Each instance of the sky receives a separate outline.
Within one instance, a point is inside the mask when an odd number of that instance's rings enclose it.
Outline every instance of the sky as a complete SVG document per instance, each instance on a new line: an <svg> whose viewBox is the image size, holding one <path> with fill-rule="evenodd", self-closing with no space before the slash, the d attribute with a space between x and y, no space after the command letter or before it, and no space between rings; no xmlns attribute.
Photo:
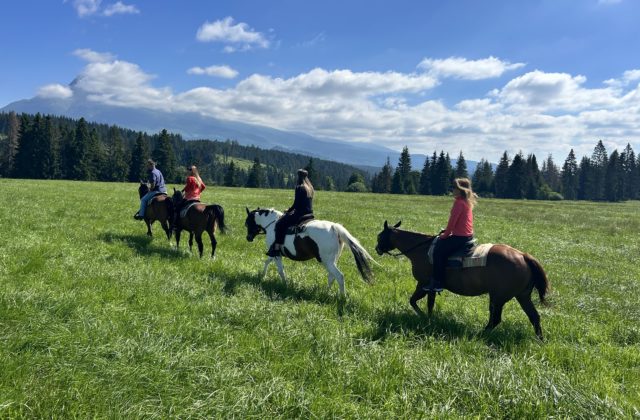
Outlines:
<svg viewBox="0 0 640 420"><path fill-rule="evenodd" d="M323 138L375 143L399 150L406 145L412 153L449 152L454 158L462 150L466 159L497 162L502 153L535 153L541 162L550 152L560 166L572 147L578 157L590 154L599 139L609 150L622 150L628 142L640 152L640 0L467 1L345 0L302 1L186 0L23 0L3 2L0 23L0 106L31 97L70 98L82 94L90 100L118 106L177 112L190 111L225 119L302 132Z"/></svg>

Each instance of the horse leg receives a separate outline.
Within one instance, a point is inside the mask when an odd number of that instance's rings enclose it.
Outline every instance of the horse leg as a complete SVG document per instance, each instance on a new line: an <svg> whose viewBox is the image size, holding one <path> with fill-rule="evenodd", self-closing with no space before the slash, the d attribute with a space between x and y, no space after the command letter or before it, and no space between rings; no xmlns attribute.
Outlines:
<svg viewBox="0 0 640 420"><path fill-rule="evenodd" d="M343 297L345 296L344 277L343 273L339 270L334 262L326 262L325 266L330 275L334 276L333 277L338 283L340 293Z"/></svg>
<svg viewBox="0 0 640 420"><path fill-rule="evenodd" d="M147 219L145 219L145 222L147 226L147 235L150 237L152 237L151 224L151 222Z"/></svg>
<svg viewBox="0 0 640 420"><path fill-rule="evenodd" d="M201 259L202 257L203 251L202 232L197 232L195 235L196 242L198 246L199 256Z"/></svg>
<svg viewBox="0 0 640 420"><path fill-rule="evenodd" d="M429 292L428 295L427 308L428 306L428 315L431 316L433 311L434 306L436 297L436 292Z"/></svg>
<svg viewBox="0 0 640 420"><path fill-rule="evenodd" d="M419 316L424 318L425 314L419 307L417 303L418 301L426 296L427 292L423 289L420 283L418 283L414 292L410 299L409 303L417 314Z"/></svg>
<svg viewBox="0 0 640 420"><path fill-rule="evenodd" d="M168 224L167 220L165 220L161 222L161 225L163 229L164 230L168 240L170 241L172 234L172 232L168 225Z"/></svg>
<svg viewBox="0 0 640 420"><path fill-rule="evenodd" d="M536 334L539 339L543 342L543 336L540 321L540 316L533 303L530 295L530 291L527 291L527 293L516 297L520 305L524 311L527 315L530 321L534 328Z"/></svg>
<svg viewBox="0 0 640 420"><path fill-rule="evenodd" d="M335 279L331 273L332 272L328 272L328 286L329 290L331 288L333 283Z"/></svg>
<svg viewBox="0 0 640 420"><path fill-rule="evenodd" d="M179 248L179 244L181 236L181 230L177 229L175 233L176 243L176 250L180 249Z"/></svg>
<svg viewBox="0 0 640 420"><path fill-rule="evenodd" d="M275 257L275 261L277 268L279 274L282 280L282 281L286 283L286 277L285 275L281 257Z"/></svg>
<svg viewBox="0 0 640 420"><path fill-rule="evenodd" d="M489 321L485 328L485 331L490 331L494 329L501 321L501 316L503 307L505 303L504 301L500 301L491 296L490 297L490 301L489 310L490 314Z"/></svg>
<svg viewBox="0 0 640 420"><path fill-rule="evenodd" d="M261 277L261 279L264 279L266 275L269 264L271 263L274 258L269 256L265 262Z"/></svg>
<svg viewBox="0 0 640 420"><path fill-rule="evenodd" d="M193 237L194 235L192 231L190 231L189 234L189 250L192 254L193 253L192 249L193 241Z"/></svg>
<svg viewBox="0 0 640 420"><path fill-rule="evenodd" d="M211 257L213 259L215 259L215 253L217 245L217 243L214 232L212 231L208 231L209 236L211 241L211 248L212 246Z"/></svg>

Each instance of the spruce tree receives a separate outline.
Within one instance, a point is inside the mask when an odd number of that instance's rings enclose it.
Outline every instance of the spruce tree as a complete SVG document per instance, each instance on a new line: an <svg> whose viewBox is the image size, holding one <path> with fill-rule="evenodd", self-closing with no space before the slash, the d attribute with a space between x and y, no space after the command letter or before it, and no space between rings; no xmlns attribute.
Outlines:
<svg viewBox="0 0 640 420"><path fill-rule="evenodd" d="M317 171L315 167L313 158L309 158L309 160L307 164L303 169L305 169L308 173L308 177L313 186L314 185L319 184ZM293 182L295 183L296 177L295 175L293 178Z"/></svg>
<svg viewBox="0 0 640 420"><path fill-rule="evenodd" d="M576 200L578 197L578 166L573 149L571 149L563 165L561 175L561 180L562 186L561 190L564 198L570 200Z"/></svg>
<svg viewBox="0 0 640 420"><path fill-rule="evenodd" d="M136 140L135 145L132 151L131 159L129 167L129 182L136 182L147 179L146 166L146 162L150 155L148 140L140 131Z"/></svg>
<svg viewBox="0 0 640 420"><path fill-rule="evenodd" d="M427 195L431 194L431 181L432 171L429 159L429 157L427 156L420 175L419 190L419 194Z"/></svg>
<svg viewBox="0 0 640 420"><path fill-rule="evenodd" d="M605 199L605 181L608 164L608 158L606 150L601 139L600 139L594 149L591 160L592 180L593 186L592 199L597 200L601 200Z"/></svg>
<svg viewBox="0 0 640 420"><path fill-rule="evenodd" d="M560 172L554 162L551 154L549 154L547 158L543 163L541 173L544 180L551 189L553 191L560 192L561 188Z"/></svg>
<svg viewBox="0 0 640 420"><path fill-rule="evenodd" d="M128 178L129 170L129 165L126 160L126 153L123 141L119 130L116 126L112 126L109 130L107 147L106 170L106 179L112 181L123 182Z"/></svg>
<svg viewBox="0 0 640 420"><path fill-rule="evenodd" d="M399 166L395 168L395 169L392 180L391 191L392 194L403 194L405 193L404 188L404 182L403 182L400 168Z"/></svg>
<svg viewBox="0 0 640 420"><path fill-rule="evenodd" d="M592 179L593 175L591 159L587 156L583 156L580 163L578 173L578 192L577 196L578 200L594 200L594 191Z"/></svg>
<svg viewBox="0 0 640 420"><path fill-rule="evenodd" d="M376 188L375 192L382 193L390 193L392 185L393 169L390 163L390 160L387 156L387 160L381 171L378 175L375 182Z"/></svg>
<svg viewBox="0 0 640 420"><path fill-rule="evenodd" d="M31 178L34 171L33 168L35 156L34 151L34 143L32 125L30 119L26 114L22 114L20 122L18 145L14 161L13 170L13 176L17 178Z"/></svg>
<svg viewBox="0 0 640 420"><path fill-rule="evenodd" d="M247 181L246 186L250 188L261 188L265 186L265 178L264 171L261 164L260 165L260 160L256 157L249 173Z"/></svg>
<svg viewBox="0 0 640 420"><path fill-rule="evenodd" d="M521 151L515 155L507 172L507 198L520 199L525 197L527 184L527 173L526 162Z"/></svg>
<svg viewBox="0 0 640 420"><path fill-rule="evenodd" d="M605 197L607 201L616 202L623 200L624 186L624 174L623 163L617 150L614 150L609 157L607 163L607 167L605 179Z"/></svg>
<svg viewBox="0 0 640 420"><path fill-rule="evenodd" d="M466 161L461 150L457 159L455 171L455 178L469 178Z"/></svg>
<svg viewBox="0 0 640 420"><path fill-rule="evenodd" d="M20 124L15 112L11 111L8 116L7 138L2 142L2 146L0 149L0 176L11 176L13 169L15 157L18 147Z"/></svg>
<svg viewBox="0 0 640 420"><path fill-rule="evenodd" d="M498 165L495 172L494 181L494 185L496 197L501 198L506 198L508 195L508 190L509 182L508 175L510 164L510 160L506 151L505 151L502 156Z"/></svg>
<svg viewBox="0 0 640 420"><path fill-rule="evenodd" d="M166 129L163 129L160 133L156 147L153 153L153 158L156 163L156 167L163 173L163 175L168 182L177 182L178 180L177 166L175 154L170 137Z"/></svg>
<svg viewBox="0 0 640 420"><path fill-rule="evenodd" d="M487 195L493 193L493 170L491 164L486 160L483 157L479 162L474 173L472 181L474 191L481 195Z"/></svg>
<svg viewBox="0 0 640 420"><path fill-rule="evenodd" d="M530 154L527 158L526 162L525 181L525 197L528 199L537 199L539 189L543 186L544 182L537 163L537 160L534 154Z"/></svg>
<svg viewBox="0 0 640 420"><path fill-rule="evenodd" d="M627 144L624 150L621 154L621 160L623 168L623 182L624 186L623 191L623 199L628 200L634 200L638 198L636 194L638 181L637 176L636 159L635 154L630 144Z"/></svg>
<svg viewBox="0 0 640 420"><path fill-rule="evenodd" d="M237 186L237 174L236 167L233 161L232 161L227 165L224 178L224 185L229 187L233 187Z"/></svg>

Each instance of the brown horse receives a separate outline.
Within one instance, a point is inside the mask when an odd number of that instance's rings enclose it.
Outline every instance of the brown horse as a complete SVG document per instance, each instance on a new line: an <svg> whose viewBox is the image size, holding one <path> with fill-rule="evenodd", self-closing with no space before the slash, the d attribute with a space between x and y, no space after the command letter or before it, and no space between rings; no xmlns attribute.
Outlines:
<svg viewBox="0 0 640 420"><path fill-rule="evenodd" d="M531 322L539 339L543 339L539 315L531 299L532 288L537 288L541 303L545 303L545 297L549 288L548 279L541 265L534 257L506 245L497 244L492 246L488 253L486 266L469 268L447 268L444 287L454 293L466 296L476 296L488 293L490 302L489 308L490 314L485 330L493 330L501 321L502 309L506 302L515 297ZM424 313L416 303L428 293L422 288L428 284L433 268L427 257L427 252L435 237L415 232L398 229L401 222L390 228L385 220L383 230L378 234L376 252L380 255L397 249L411 261L413 277L419 282L410 300L411 305L418 315L423 317ZM435 302L436 292L429 292L428 303L428 312L430 316Z"/></svg>
<svg viewBox="0 0 640 420"><path fill-rule="evenodd" d="M146 208L144 216L144 220L147 226L147 235L152 236L151 226L156 220L159 221L169 240L171 239L172 233L170 224L173 217L173 204L171 198L164 194L159 194L150 200ZM141 199L150 189L146 183L141 181L138 190Z"/></svg>
<svg viewBox="0 0 640 420"><path fill-rule="evenodd" d="M212 249L211 256L214 259L217 242L215 236L216 226L222 233L226 233L226 227L224 219L224 211L222 206L215 204L209 205L198 203L190 207L187 211L184 217L178 217L181 215L176 214L176 222L174 226L176 237L176 246L178 249L182 230L186 230L190 233L189 240L189 249L192 250L194 234L198 246L199 256L202 257L203 253L202 233L206 231L210 237ZM184 202L183 192L174 189L173 200L177 213Z"/></svg>

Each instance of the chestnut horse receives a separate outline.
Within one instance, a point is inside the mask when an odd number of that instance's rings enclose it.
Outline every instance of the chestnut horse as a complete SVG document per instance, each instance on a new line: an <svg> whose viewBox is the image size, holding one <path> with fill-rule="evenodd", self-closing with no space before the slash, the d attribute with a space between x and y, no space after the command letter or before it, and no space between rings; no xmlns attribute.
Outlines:
<svg viewBox="0 0 640 420"><path fill-rule="evenodd" d="M171 198L164 194L159 194L152 198L147 205L144 216L144 220L147 226L147 235L152 236L151 226L156 220L160 222L162 227L166 234L168 239L170 240L172 235L171 225L171 221L173 217L173 204ZM140 180L140 185L138 189L139 197L142 198L149 190L148 184Z"/></svg>
<svg viewBox="0 0 640 420"><path fill-rule="evenodd" d="M531 293L534 287L537 289L541 302L545 304L545 297L549 288L549 281L540 263L533 257L507 245L498 244L492 246L488 253L486 266L467 268L447 268L444 288L456 294L467 296L476 296L488 293L490 302L489 307L490 317L484 330L493 330L501 321L502 309L506 302L515 297L531 322L539 339L543 339L539 315L531 299ZM435 237L415 232L398 229L401 222L390 228L385 220L383 230L378 234L376 252L380 255L397 249L411 261L413 277L419 282L410 300L410 304L418 315L423 317L424 313L416 303L428 293L428 312L430 316L435 302L436 292L426 292L423 287L428 285L433 269L426 253Z"/></svg>
<svg viewBox="0 0 640 420"><path fill-rule="evenodd" d="M174 226L176 241L176 246L178 249L182 230L186 230L190 233L189 240L189 249L192 250L194 234L198 247L200 259L202 258L203 250L202 233L206 231L210 238L212 247L211 256L214 259L217 242L215 236L216 227L218 227L223 234L226 230L224 218L224 211L222 206L216 204L209 205L198 203L190 207L182 218L177 215L177 220ZM173 201L177 213L184 201L183 193L174 188Z"/></svg>

